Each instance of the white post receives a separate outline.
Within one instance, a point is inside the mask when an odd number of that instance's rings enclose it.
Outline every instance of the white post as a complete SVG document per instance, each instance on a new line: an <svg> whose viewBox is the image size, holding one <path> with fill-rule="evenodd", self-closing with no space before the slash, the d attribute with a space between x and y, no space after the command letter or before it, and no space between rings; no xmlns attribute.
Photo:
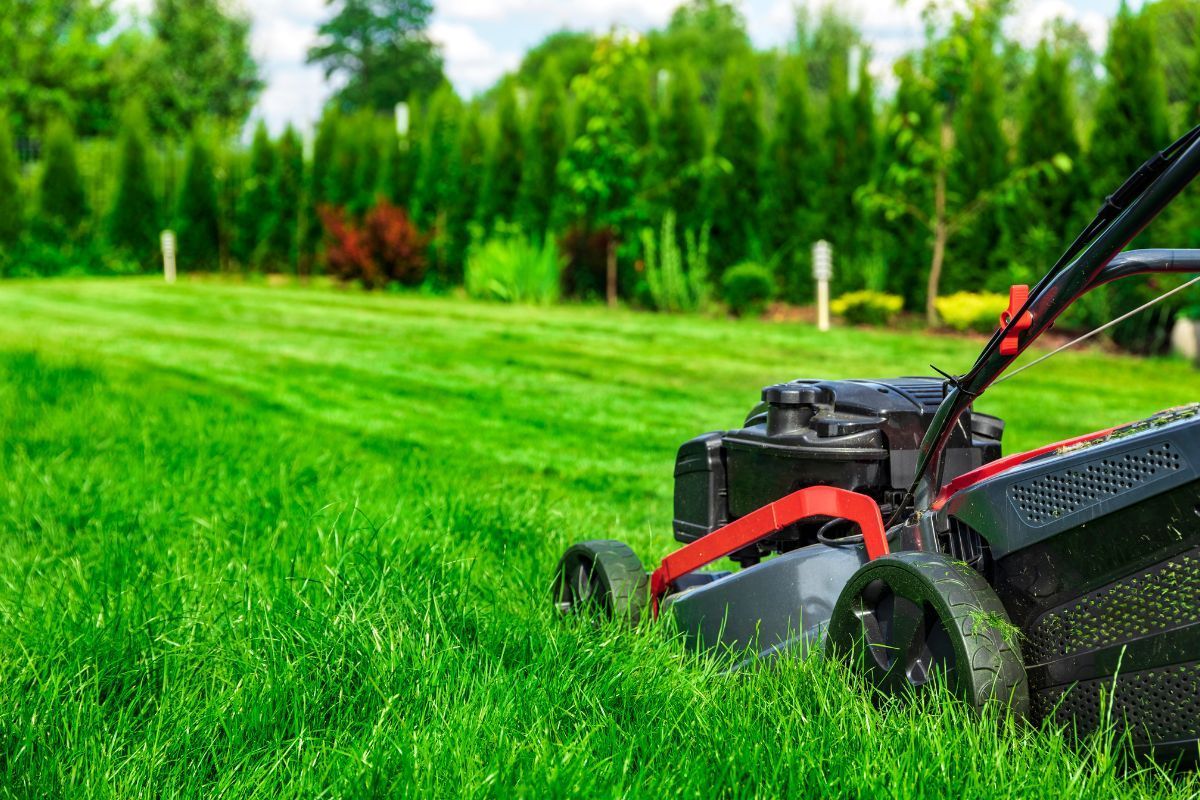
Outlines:
<svg viewBox="0 0 1200 800"><path fill-rule="evenodd" d="M823 332L830 330L830 313L829 282L832 277L832 247L827 241L821 240L814 244L812 252L813 270L813 276L816 282L818 314L818 329Z"/></svg>
<svg viewBox="0 0 1200 800"><path fill-rule="evenodd" d="M176 238L174 232L169 230L164 230L161 234L161 245L163 258L164 276L166 283L173 284L176 279Z"/></svg>
<svg viewBox="0 0 1200 800"><path fill-rule="evenodd" d="M405 137L408 133L410 125L410 110L407 102L401 102L396 104L394 109L397 133L401 138Z"/></svg>

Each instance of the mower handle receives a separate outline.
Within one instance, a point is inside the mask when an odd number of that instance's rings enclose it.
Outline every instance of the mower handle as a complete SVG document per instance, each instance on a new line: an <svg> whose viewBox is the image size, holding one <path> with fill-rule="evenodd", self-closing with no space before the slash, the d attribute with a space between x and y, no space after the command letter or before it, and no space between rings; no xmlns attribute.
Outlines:
<svg viewBox="0 0 1200 800"><path fill-rule="evenodd" d="M1178 250L1154 250L1121 252L1200 172L1200 140L1193 137L1152 182L1134 198L1122 198L1123 210L1111 223L1099 229L1067 266L1052 270L1030 291L1028 299L1019 309L1012 309L1011 320L994 334L969 372L948 382L946 394L922 440L912 492L922 533L930 538L934 533L929 512L940 489L944 448L966 409L1076 300L1099 286L1127 276L1148 273L1200 272L1200 251Z"/></svg>

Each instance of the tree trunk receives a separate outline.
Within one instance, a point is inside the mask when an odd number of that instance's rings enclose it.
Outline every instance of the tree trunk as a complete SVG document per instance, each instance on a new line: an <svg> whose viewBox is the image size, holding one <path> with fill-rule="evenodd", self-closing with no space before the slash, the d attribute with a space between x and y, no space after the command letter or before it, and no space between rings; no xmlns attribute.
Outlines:
<svg viewBox="0 0 1200 800"><path fill-rule="evenodd" d="M947 115L941 127L939 164L935 184L935 201L933 234L934 238L932 259L927 288L926 317L929 327L936 327L939 322L936 306L944 263L948 235L946 209L947 203L946 193L947 171L947 162L952 144L952 129Z"/></svg>
<svg viewBox="0 0 1200 800"><path fill-rule="evenodd" d="M606 294L607 302L609 307L616 307L617 303L617 243L615 235L610 235L607 248L606 279Z"/></svg>

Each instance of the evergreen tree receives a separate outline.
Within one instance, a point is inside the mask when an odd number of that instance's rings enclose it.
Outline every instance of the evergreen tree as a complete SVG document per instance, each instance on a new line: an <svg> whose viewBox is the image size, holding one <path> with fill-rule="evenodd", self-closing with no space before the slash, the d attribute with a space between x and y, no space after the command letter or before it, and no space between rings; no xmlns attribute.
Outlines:
<svg viewBox="0 0 1200 800"><path fill-rule="evenodd" d="M450 224L453 207L461 200L458 196L461 166L459 162L460 128L462 121L462 104L450 84L443 84L431 98L421 151L423 156L419 169L412 207L417 225L432 232L433 267L435 274L444 285L452 285L461 275L460 264L452 263L452 256L460 251L460 243L455 240L459 232Z"/></svg>
<svg viewBox="0 0 1200 800"><path fill-rule="evenodd" d="M653 194L659 200L660 212L675 211L682 229L698 231L704 222L704 208L698 200L701 196L703 164L706 147L706 123L700 103L700 84L694 70L684 61L671 73L667 83L665 108L659 116L656 137L654 179L658 188Z"/></svg>
<svg viewBox="0 0 1200 800"><path fill-rule="evenodd" d="M566 145L566 99L562 77L552 59L544 65L535 93L525 147L526 156L518 204L520 221L525 231L533 236L543 236L547 230L557 190L557 166Z"/></svg>
<svg viewBox="0 0 1200 800"><path fill-rule="evenodd" d="M1003 89L1003 80L999 62L994 51L993 29L986 19L975 19L970 28L966 83L957 106L954 120L956 160L948 189L962 198L974 198L995 189L1008 174L1008 145L1001 126L1000 111ZM997 208L991 213L979 215L966 226L951 249L950 263L956 266L947 272L944 285L948 292L962 289L978 291L982 287L998 289L1009 282L1001 273L1008 260L1000 245L1005 234L1002 221L1003 210ZM988 285L989 276L999 275L999 285Z"/></svg>
<svg viewBox="0 0 1200 800"><path fill-rule="evenodd" d="M304 166L303 144L296 129L289 124L279 141L277 151L278 168L276 185L277 193L278 224L274 228L270 248L276 260L280 262L291 272L297 271L299 258L300 224L303 207Z"/></svg>
<svg viewBox="0 0 1200 800"><path fill-rule="evenodd" d="M126 251L145 267L153 266L158 251L159 225L159 210L146 158L148 122L141 104L133 103L124 111L120 133L117 184L112 206L107 218L107 233L109 242Z"/></svg>
<svg viewBox="0 0 1200 800"><path fill-rule="evenodd" d="M752 255L757 243L754 210L758 208L761 196L760 185L760 156L763 150L764 135L762 126L760 93L755 61L749 59L730 59L719 92L718 125L714 154L723 161L722 168L716 171L706 192L711 208L712 239L711 252L716 277L738 262Z"/></svg>
<svg viewBox="0 0 1200 800"><path fill-rule="evenodd" d="M11 246L18 240L23 230L25 213L20 188L20 166L9 122L9 115L6 109L0 107L0 248Z"/></svg>
<svg viewBox="0 0 1200 800"><path fill-rule="evenodd" d="M353 169L349 174L351 182L349 199L347 205L353 213L363 215L376 205L379 193L379 178L383 164L383 147L388 132L384 130L385 125L390 128L390 120L384 121L374 114L365 113L358 115L356 131L350 140L357 142L357 151Z"/></svg>
<svg viewBox="0 0 1200 800"><path fill-rule="evenodd" d="M764 243L777 253L784 268L784 282L787 294L793 300L808 299L811 268L809 256L810 245L822 235L819 202L824 155L814 128L806 66L800 58L784 59L779 79L775 118L764 176L764 192L762 218Z"/></svg>
<svg viewBox="0 0 1200 800"><path fill-rule="evenodd" d="M424 123L424 109L417 99L410 99L408 103L409 115L408 129L400 139L399 150L392 173L393 187L393 196L398 204L411 210L421 159L422 130Z"/></svg>
<svg viewBox="0 0 1200 800"><path fill-rule="evenodd" d="M460 270L460 274L446 276L456 283L461 276L461 271L472 237L472 225L476 217L480 200L487 154L487 147L482 114L478 106L473 104L466 110L461 126L458 147L458 187L456 200L451 206L448 223L452 232L452 248L447 259Z"/></svg>
<svg viewBox="0 0 1200 800"><path fill-rule="evenodd" d="M1154 41L1146 21L1135 16L1123 1L1111 30L1104 65L1107 74L1096 109L1095 133L1091 144L1089 175L1093 182L1093 196L1099 198L1107 195L1151 154L1169 143L1166 94L1162 73L1157 61Z"/></svg>
<svg viewBox="0 0 1200 800"><path fill-rule="evenodd" d="M210 270L220 267L220 214L213 154L200 132L194 132L189 142L183 179L176 207L176 228L181 266Z"/></svg>
<svg viewBox="0 0 1200 800"><path fill-rule="evenodd" d="M59 232L75 235L87 219L88 205L77 158L74 132L66 120L60 118L50 124L46 134L43 171L39 187L39 221L51 227L50 235Z"/></svg>
<svg viewBox="0 0 1200 800"><path fill-rule="evenodd" d="M515 86L509 81L501 87L498 102L495 137L490 150L483 192L481 223L489 230L498 222L513 221L522 175L523 149L521 115Z"/></svg>
<svg viewBox="0 0 1200 800"><path fill-rule="evenodd" d="M305 209L304 242L301 271L311 275L316 265L324 236L324 230L319 214L319 207L331 201L331 169L334 156L339 125L336 107L330 106L325 111L317 127L313 148L312 163L307 182L307 201Z"/></svg>
<svg viewBox="0 0 1200 800"><path fill-rule="evenodd" d="M858 137L856 133L854 99L849 86L849 52L846 48L832 51L828 64L827 125L825 137L828 156L825 162L826 170L823 206L827 223L824 238L831 241L839 255L851 249L855 231L855 204L854 200L855 182L859 179L855 149Z"/></svg>
<svg viewBox="0 0 1200 800"><path fill-rule="evenodd" d="M280 225L278 203L276 154L265 124L260 121L253 137L247 174L244 178L236 202L236 218L237 230L233 255L242 265L262 269L271 266L271 245L275 238L275 229Z"/></svg>

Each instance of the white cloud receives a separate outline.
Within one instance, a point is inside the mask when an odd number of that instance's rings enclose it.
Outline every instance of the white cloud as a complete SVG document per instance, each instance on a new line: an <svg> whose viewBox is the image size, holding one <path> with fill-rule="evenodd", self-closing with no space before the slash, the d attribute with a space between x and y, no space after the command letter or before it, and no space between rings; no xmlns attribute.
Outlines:
<svg viewBox="0 0 1200 800"><path fill-rule="evenodd" d="M520 59L520 53L499 51L481 36L474 27L466 24L438 21L431 24L429 31L430 39L442 46L447 75L460 91L469 94L489 86L505 72L516 67Z"/></svg>
<svg viewBox="0 0 1200 800"><path fill-rule="evenodd" d="M1106 47L1109 28L1109 18L1098 10L1084 10L1065 0L1039 0L1021 5L1009 25L1009 33L1026 47L1032 47L1041 40L1053 22L1060 19L1064 21L1077 23L1088 37L1092 47L1102 53Z"/></svg>
<svg viewBox="0 0 1200 800"><path fill-rule="evenodd" d="M680 0L443 0L436 5L439 17L450 20L475 21L496 21L521 16L536 20L546 30L566 25L576 28L607 28L615 23L630 25L658 25L665 21L673 10L680 4Z"/></svg>

